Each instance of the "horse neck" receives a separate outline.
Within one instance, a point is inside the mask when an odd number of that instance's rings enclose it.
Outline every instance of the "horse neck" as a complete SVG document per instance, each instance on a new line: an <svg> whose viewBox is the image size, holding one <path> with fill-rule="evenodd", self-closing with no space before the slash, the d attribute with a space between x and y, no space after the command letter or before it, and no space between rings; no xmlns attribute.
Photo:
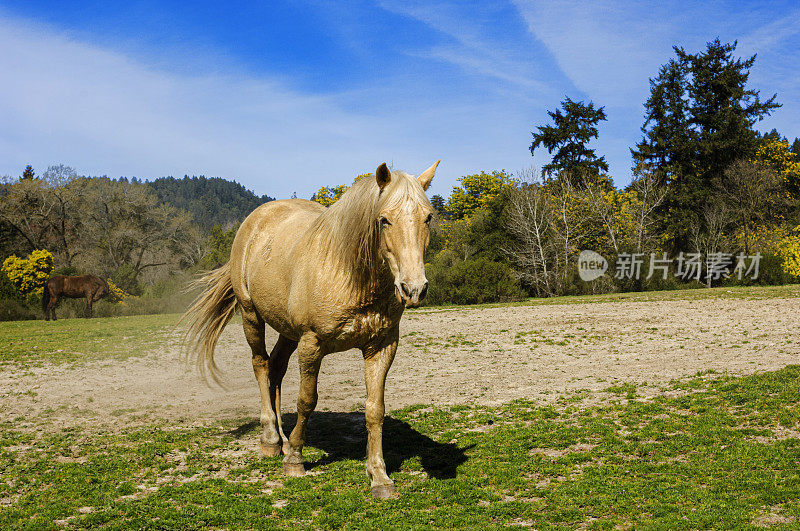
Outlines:
<svg viewBox="0 0 800 531"><path fill-rule="evenodd" d="M327 277L345 300L358 307L371 304L378 300L387 290L387 286L393 286L394 282L388 266L377 249L369 249L366 254L369 260L368 264L358 262L356 258L358 248L348 249L352 254L346 257L330 256L330 249L342 248L335 239L349 236L340 232L338 234L330 232L324 224L322 228L317 234L315 239L309 243L320 252L322 266L328 269Z"/></svg>

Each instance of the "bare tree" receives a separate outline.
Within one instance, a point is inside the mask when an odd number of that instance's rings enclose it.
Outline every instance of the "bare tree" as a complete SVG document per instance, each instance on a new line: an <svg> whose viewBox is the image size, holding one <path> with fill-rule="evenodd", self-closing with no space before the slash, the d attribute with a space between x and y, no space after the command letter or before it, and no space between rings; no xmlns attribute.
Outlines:
<svg viewBox="0 0 800 531"><path fill-rule="evenodd" d="M718 182L717 187L731 217L740 226L744 233L744 253L750 254L751 236L755 225L764 220L769 213L770 206L780 201L780 176L771 168L764 164L743 160L737 160L725 172L725 179Z"/></svg>
<svg viewBox="0 0 800 531"><path fill-rule="evenodd" d="M706 281L707 287L711 287L712 278L708 271L708 259L709 255L727 250L725 235L725 228L730 224L730 210L724 202L716 201L705 205L702 215L702 219L697 218L690 224L690 231L692 243L696 251L705 257L706 271Z"/></svg>
<svg viewBox="0 0 800 531"><path fill-rule="evenodd" d="M82 188L81 180L73 168L62 165L49 167L41 177L20 179L15 182L6 182L0 194L0 218L26 241L31 250L47 248L53 252L59 263L68 266L72 265L73 259L84 250L80 228L86 206L81 204L82 196Z"/></svg>
<svg viewBox="0 0 800 531"><path fill-rule="evenodd" d="M667 193L667 188L662 184L663 180L656 173L644 167L640 162L635 171L636 177L631 184L631 188L637 193L640 203L637 213L637 221L636 248L637 252L642 252L648 242L650 230L654 223L653 215L655 211L665 200Z"/></svg>
<svg viewBox="0 0 800 531"><path fill-rule="evenodd" d="M92 207L87 223L89 235L106 269L124 271L127 283L134 284L145 270L164 266L174 268L189 265L194 262L200 237L199 233L191 222L191 214L166 204L159 204L155 195L143 184L115 181L105 178L96 179L86 196Z"/></svg>
<svg viewBox="0 0 800 531"><path fill-rule="evenodd" d="M551 183L551 208L554 215L553 220L554 235L559 243L560 252L558 256L559 268L563 273L564 278L568 273L568 265L577 252L577 242L586 234L586 211L581 208L581 199L580 195L573 186L571 179L563 179Z"/></svg>
<svg viewBox="0 0 800 531"><path fill-rule="evenodd" d="M24 179L9 184L5 184L0 195L0 218L18 234L22 237L29 247L29 250L46 248L48 244L49 228L49 221L52 211L52 203L44 200L46 184L40 179Z"/></svg>
<svg viewBox="0 0 800 531"><path fill-rule="evenodd" d="M550 265L553 261L555 242L553 226L553 212L546 193L541 183L532 179L528 182L524 182L511 193L508 209L508 230L515 238L515 244L503 249L516 264L521 272L522 280L535 288L538 296L555 294L552 284L553 270ZM534 174L531 169L518 173L518 176L531 178Z"/></svg>
<svg viewBox="0 0 800 531"><path fill-rule="evenodd" d="M87 246L82 230L82 222L85 216L86 205L82 203L85 188L83 179L79 178L76 171L71 167L62 164L48 167L42 178L44 184L42 200L50 205L47 223L50 233L50 240L57 257L66 266L72 266L75 257L82 253Z"/></svg>

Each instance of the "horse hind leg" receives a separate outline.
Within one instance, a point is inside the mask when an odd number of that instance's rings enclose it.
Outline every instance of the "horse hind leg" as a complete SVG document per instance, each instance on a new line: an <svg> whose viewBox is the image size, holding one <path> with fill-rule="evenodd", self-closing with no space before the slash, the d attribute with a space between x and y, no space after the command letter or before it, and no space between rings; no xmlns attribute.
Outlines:
<svg viewBox="0 0 800 531"><path fill-rule="evenodd" d="M260 422L262 429L260 437L261 450L264 455L270 457L280 455L282 446L282 440L277 429L277 419L270 400L269 378L270 358L267 354L265 342L265 324L255 311L248 311L242 310L243 327L247 341L251 348L253 369L258 384L261 397L261 409Z"/></svg>
<svg viewBox="0 0 800 531"><path fill-rule="evenodd" d="M286 336L280 335L270 355L269 364L269 399L271 408L275 415L277 422L277 427L282 443L282 450L284 454L288 454L290 450L288 439L284 433L282 425L281 410L281 388L282 380L285 375L289 359L297 347L298 343L285 337Z"/></svg>

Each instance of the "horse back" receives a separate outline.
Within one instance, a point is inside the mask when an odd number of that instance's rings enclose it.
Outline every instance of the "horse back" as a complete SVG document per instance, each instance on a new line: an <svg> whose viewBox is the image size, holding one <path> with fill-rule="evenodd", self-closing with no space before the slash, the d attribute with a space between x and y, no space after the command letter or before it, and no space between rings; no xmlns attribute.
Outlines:
<svg viewBox="0 0 800 531"><path fill-rule="evenodd" d="M241 225L233 242L230 261L232 285L238 300L245 310L256 310L274 329L291 336L288 309L288 299L291 286L291 273L297 266L291 259L291 252L318 216L325 211L325 207L315 202L299 199L271 201L254 210Z"/></svg>
<svg viewBox="0 0 800 531"><path fill-rule="evenodd" d="M48 288L54 295L74 298L83 297L95 292L98 289L105 286L105 282L95 275L85 274L87 275L69 276L58 275L50 278L47 283Z"/></svg>
<svg viewBox="0 0 800 531"><path fill-rule="evenodd" d="M64 284L66 277L62 275L56 275L47 280L46 285L47 289L54 295L59 295L63 292Z"/></svg>

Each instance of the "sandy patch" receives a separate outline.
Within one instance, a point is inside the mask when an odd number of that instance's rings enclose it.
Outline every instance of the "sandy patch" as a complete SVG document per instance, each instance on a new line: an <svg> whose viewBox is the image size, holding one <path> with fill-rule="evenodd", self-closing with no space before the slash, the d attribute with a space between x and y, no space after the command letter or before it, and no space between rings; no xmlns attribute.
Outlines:
<svg viewBox="0 0 800 531"><path fill-rule="evenodd" d="M800 361L800 299L623 302L421 311L406 313L401 326L401 343L387 382L387 410L417 403L447 404L474 403L493 405L521 397L549 403L566 392L604 390L616 382L646 383L652 388L706 370L744 374L777 369ZM104 361L76 368L61 366L0 370L3 406L0 419L45 417L56 425L87 424L125 425L159 419L189 423L235 417L258 418L259 399L247 345L240 325L229 325L217 350L217 360L224 372L229 389L205 386L192 366L182 361L177 337L143 356L122 361ZM356 350L329 355L323 362L320 380L318 410L345 411L361 407L365 398L362 355ZM298 382L298 367L294 356L283 384L285 411L293 411ZM275 342L276 334L269 330L268 341Z"/></svg>

